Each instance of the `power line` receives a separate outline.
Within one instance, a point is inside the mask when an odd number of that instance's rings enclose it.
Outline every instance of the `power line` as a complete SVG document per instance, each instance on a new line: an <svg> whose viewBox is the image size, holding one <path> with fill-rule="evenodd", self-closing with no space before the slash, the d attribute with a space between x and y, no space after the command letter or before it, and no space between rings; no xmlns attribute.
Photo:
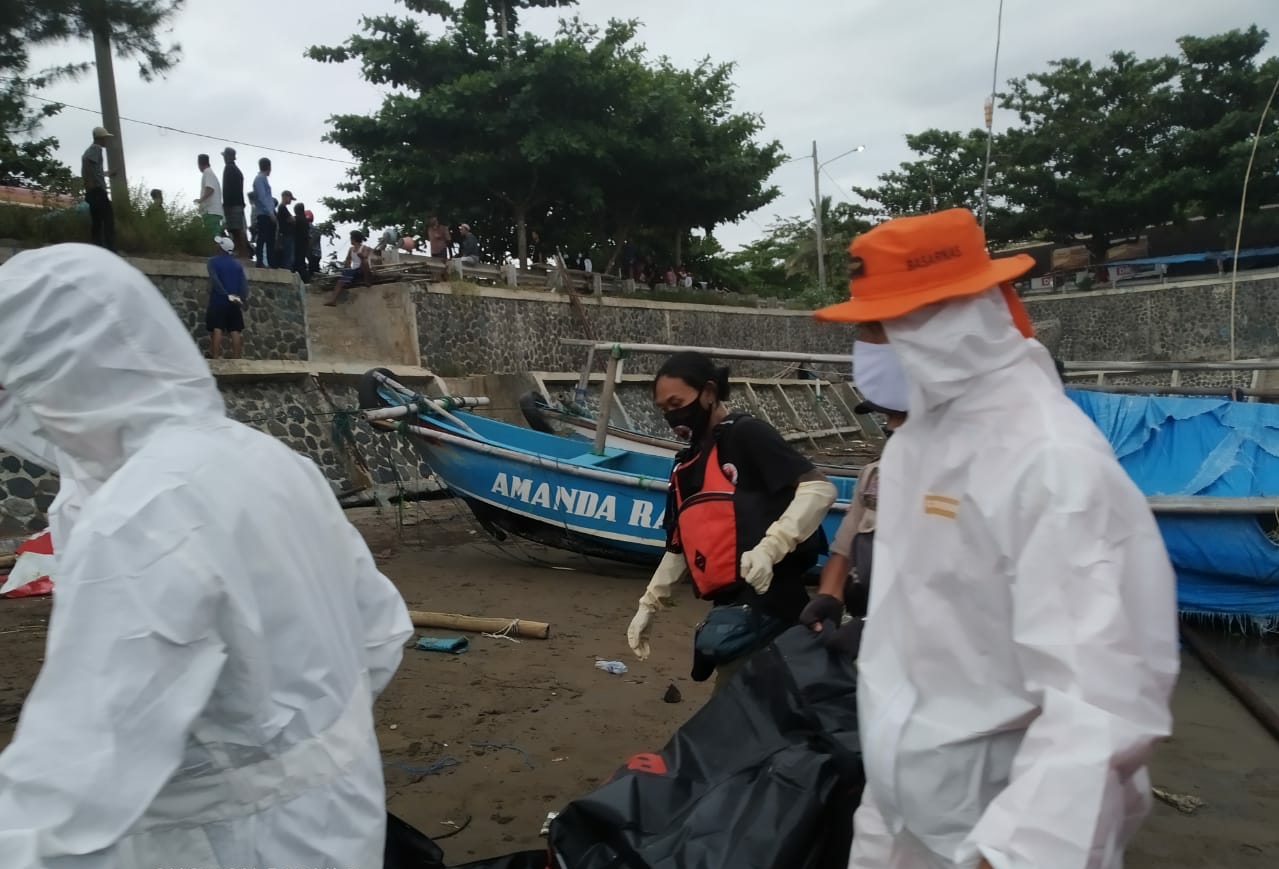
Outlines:
<svg viewBox="0 0 1279 869"><path fill-rule="evenodd" d="M853 198L852 194L830 174L828 170L822 167L821 171L846 197L849 201Z"/></svg>
<svg viewBox="0 0 1279 869"><path fill-rule="evenodd" d="M256 149L305 158L349 165L359 165L357 161L312 154L253 143L181 129L167 125L121 116L121 120L165 131ZM66 107L96 115L102 114L98 110L72 104L59 100L43 97L26 90L25 96L48 104ZM0 76L0 79L22 83L20 79Z"/></svg>

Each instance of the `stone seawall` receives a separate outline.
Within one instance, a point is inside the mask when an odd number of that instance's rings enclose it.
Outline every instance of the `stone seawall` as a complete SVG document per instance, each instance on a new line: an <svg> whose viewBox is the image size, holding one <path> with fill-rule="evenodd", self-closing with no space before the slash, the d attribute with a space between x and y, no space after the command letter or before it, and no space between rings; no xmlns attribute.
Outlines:
<svg viewBox="0 0 1279 869"><path fill-rule="evenodd" d="M335 496L367 490L374 486L422 488L431 472L408 443L399 436L373 431L368 425L346 413L358 407L355 375L323 376L284 372L265 377L238 375L219 377L219 385L229 416L279 440L316 463L331 483ZM46 527L45 513L58 490L57 474L0 452L0 538L20 536ZM428 384L420 382L416 388L426 389Z"/></svg>
<svg viewBox="0 0 1279 869"><path fill-rule="evenodd" d="M1072 361L1217 361L1229 359L1231 294L1228 280L1216 279L1157 286L1032 297L1025 302L1034 321L1055 320L1060 322L1059 356ZM1272 273L1240 275L1235 294L1235 335L1237 359L1279 357L1279 275Z"/></svg>
<svg viewBox="0 0 1279 869"><path fill-rule="evenodd" d="M246 270L249 281L249 296L245 305L244 358L271 360L304 360L309 359L303 285L294 273L277 270L250 268ZM133 259L132 263L148 275L185 324L204 354L209 352L209 335L204 325L209 291L207 267L204 262L167 262Z"/></svg>
<svg viewBox="0 0 1279 869"><path fill-rule="evenodd" d="M579 369L587 358L585 348L562 345L560 338L755 349L847 353L851 351L852 327L819 323L807 312L584 297L579 307L563 294L442 285L414 289L422 365L442 375L509 373L527 371L565 371ZM733 373L745 376L769 376L785 368L784 363L732 363ZM645 354L626 359L627 372L652 374L661 363L662 357Z"/></svg>

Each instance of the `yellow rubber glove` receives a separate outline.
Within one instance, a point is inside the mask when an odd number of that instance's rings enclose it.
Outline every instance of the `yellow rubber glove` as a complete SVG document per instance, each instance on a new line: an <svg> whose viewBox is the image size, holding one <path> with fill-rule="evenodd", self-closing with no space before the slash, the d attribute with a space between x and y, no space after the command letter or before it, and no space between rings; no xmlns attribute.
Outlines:
<svg viewBox="0 0 1279 869"><path fill-rule="evenodd" d="M663 599L669 598L671 590L680 582L687 571L687 565L683 554L667 552L659 564L644 594L640 599L637 611L628 629L627 636L628 644L636 656L641 660L646 660L652 651L647 637L655 615L662 606Z"/></svg>
<svg viewBox="0 0 1279 869"><path fill-rule="evenodd" d="M763 594L771 587L773 567L817 531L836 498L836 488L827 480L799 482L791 502L781 516L769 528L756 546L741 556L740 575L757 593Z"/></svg>

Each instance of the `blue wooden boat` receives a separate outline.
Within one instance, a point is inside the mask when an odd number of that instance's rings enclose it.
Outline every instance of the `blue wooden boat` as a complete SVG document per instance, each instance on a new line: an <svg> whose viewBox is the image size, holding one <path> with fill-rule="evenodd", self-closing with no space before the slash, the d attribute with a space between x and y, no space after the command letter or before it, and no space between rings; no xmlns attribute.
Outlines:
<svg viewBox="0 0 1279 869"><path fill-rule="evenodd" d="M369 372L375 384L362 386L361 405L383 407L367 414L375 424L402 429L443 484L464 501L488 531L499 536L510 533L565 550L632 563L651 564L661 559L665 544L664 517L672 458L609 447L596 454L588 441L540 432L460 410L457 399L427 399L399 385L385 372ZM840 498L822 526L832 540L854 489L854 477L833 478Z"/></svg>

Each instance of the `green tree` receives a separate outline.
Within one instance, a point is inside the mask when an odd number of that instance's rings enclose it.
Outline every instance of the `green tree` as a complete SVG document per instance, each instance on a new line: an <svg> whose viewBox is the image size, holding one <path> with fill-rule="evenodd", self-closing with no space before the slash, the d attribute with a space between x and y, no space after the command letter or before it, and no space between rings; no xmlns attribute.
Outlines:
<svg viewBox="0 0 1279 869"><path fill-rule="evenodd" d="M1237 214L1244 174L1261 114L1279 71L1279 58L1272 57L1263 63L1258 60L1267 43L1268 33L1254 26L1209 37L1186 36L1178 40L1177 83L1173 120L1178 129L1172 160L1181 216L1213 217ZM1279 200L1279 113L1272 111L1258 146L1248 199L1252 210Z"/></svg>
<svg viewBox="0 0 1279 869"><path fill-rule="evenodd" d="M1134 237L1150 225L1166 221L1174 212L1179 190L1169 170L1176 143L1172 120L1176 98L1174 83L1178 65L1169 57L1141 60L1127 52L1114 52L1108 64L1097 66L1074 58L1051 62L1049 71L1009 81L1007 92L1000 95L1002 106L1015 112L1020 122L1000 139L1005 196L1015 212L1016 233L1024 237L1040 232L1057 241L1072 242L1082 233L1095 260L1102 262L1113 238Z"/></svg>
<svg viewBox="0 0 1279 869"><path fill-rule="evenodd" d="M986 156L987 134L982 130L973 130L967 133L930 129L920 133L905 135L907 145L918 157L878 176L878 186L854 188L854 192L871 203L870 213L883 219L956 207L967 208L980 215L982 200L982 182ZM988 218L988 237L1001 240L1006 236L1009 211L1001 194L1003 183L1000 160L1003 148L998 137L992 151L991 192Z"/></svg>
<svg viewBox="0 0 1279 869"><path fill-rule="evenodd" d="M51 42L89 40L93 41L104 121L116 136L111 143L111 166L118 171L113 184L118 201L128 202L127 180L123 171L123 151L112 65L113 55L136 61L139 73L147 82L171 69L179 61L180 49L176 44L162 45L160 34L182 7L186 0L6 0L0 14L0 69L11 82L0 97L0 153L13 164L29 167L16 176L56 186L64 184L63 176L47 164L57 140L33 138L39 120L57 111L56 107L34 111L27 106L26 89L36 89L57 78L84 74L92 65L87 61L70 63L34 76L29 76L30 48Z"/></svg>
<svg viewBox="0 0 1279 869"><path fill-rule="evenodd" d="M432 211L479 224L495 255L513 248L524 261L530 226L551 240L599 251L616 247L633 234L657 231L680 244L687 230L731 220L777 195L763 184L778 160L779 147L754 143L759 118L731 112L731 67L703 63L690 72L648 63L633 22L614 21L601 30L575 19L563 22L556 38L548 41L526 33L492 37L487 29L497 2L471 0L458 7L439 0L403 0L409 9L438 15L449 25L443 37L431 37L413 19L387 16L364 20L364 30L341 46L311 48L310 56L325 63L359 60L366 80L395 88L375 114L334 116L328 139L348 149L359 162L339 197L328 203L339 217L381 224L419 222Z"/></svg>

